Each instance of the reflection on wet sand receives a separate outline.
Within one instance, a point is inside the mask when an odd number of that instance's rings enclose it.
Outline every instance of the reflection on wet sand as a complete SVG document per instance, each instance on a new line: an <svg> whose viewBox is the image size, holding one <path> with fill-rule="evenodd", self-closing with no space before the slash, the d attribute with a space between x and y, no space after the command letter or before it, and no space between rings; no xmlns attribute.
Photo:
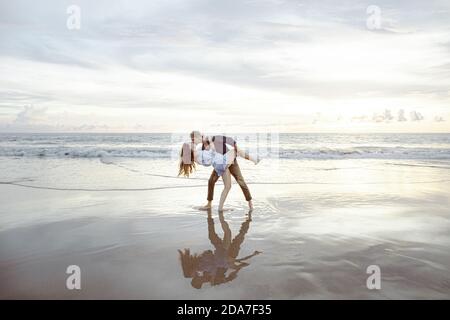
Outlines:
<svg viewBox="0 0 450 320"><path fill-rule="evenodd" d="M251 218L251 213L249 212L236 237L232 238L231 230L221 211L219 217L220 224L223 230L223 238L220 238L216 233L214 220L212 216L211 210L209 210L207 219L209 239L215 250L206 250L200 254L191 254L190 249L178 250L184 277L191 278L191 284L194 288L201 289L204 283L209 283L213 286L229 282L237 278L238 272L243 268L249 265L249 261L252 257L261 253L255 250L252 254L238 259L238 257L242 244L249 229Z"/></svg>

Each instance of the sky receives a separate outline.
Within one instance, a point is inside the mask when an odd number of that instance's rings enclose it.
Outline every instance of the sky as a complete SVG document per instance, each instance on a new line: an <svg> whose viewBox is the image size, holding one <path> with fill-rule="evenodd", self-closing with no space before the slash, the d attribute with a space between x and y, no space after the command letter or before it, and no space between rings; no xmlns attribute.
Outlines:
<svg viewBox="0 0 450 320"><path fill-rule="evenodd" d="M450 1L442 0L378 1L223 0L105 1L57 0L25 1L0 0L0 132L184 132L196 129L207 132L450 132Z"/></svg>

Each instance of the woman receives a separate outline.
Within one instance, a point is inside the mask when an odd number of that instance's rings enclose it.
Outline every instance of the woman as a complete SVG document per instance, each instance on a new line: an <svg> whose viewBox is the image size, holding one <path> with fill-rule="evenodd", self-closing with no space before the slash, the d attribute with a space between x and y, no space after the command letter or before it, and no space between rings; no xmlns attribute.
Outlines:
<svg viewBox="0 0 450 320"><path fill-rule="evenodd" d="M180 155L179 176L182 175L188 177L195 169L195 163L205 166L210 166L212 165L218 176L223 178L224 188L221 195L219 205L219 211L223 211L223 207L227 196L231 187L231 175L228 168L235 160L238 155L257 164L258 162L243 151L236 147L223 154L215 151L214 144L208 144L206 147L195 150L193 143L184 143Z"/></svg>

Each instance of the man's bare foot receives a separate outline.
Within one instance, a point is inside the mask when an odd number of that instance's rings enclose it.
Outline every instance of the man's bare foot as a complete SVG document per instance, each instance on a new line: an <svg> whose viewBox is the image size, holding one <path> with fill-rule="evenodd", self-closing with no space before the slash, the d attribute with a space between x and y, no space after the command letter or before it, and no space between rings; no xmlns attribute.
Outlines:
<svg viewBox="0 0 450 320"><path fill-rule="evenodd" d="M249 210L251 212L252 212L254 208L253 205L252 200L250 200L249 202L248 200Z"/></svg>
<svg viewBox="0 0 450 320"><path fill-rule="evenodd" d="M209 200L208 203L206 205L202 206L199 207L199 210L204 210L206 211L212 208L212 204Z"/></svg>

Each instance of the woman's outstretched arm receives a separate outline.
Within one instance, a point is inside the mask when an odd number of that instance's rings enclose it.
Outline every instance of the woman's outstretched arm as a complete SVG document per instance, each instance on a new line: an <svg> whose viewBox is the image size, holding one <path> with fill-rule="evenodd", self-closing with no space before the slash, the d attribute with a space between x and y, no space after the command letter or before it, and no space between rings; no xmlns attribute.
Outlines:
<svg viewBox="0 0 450 320"><path fill-rule="evenodd" d="M261 253L262 252L256 251L254 251L254 253L245 257L237 259L234 260L237 262L242 262L251 258L254 256L255 256Z"/></svg>

